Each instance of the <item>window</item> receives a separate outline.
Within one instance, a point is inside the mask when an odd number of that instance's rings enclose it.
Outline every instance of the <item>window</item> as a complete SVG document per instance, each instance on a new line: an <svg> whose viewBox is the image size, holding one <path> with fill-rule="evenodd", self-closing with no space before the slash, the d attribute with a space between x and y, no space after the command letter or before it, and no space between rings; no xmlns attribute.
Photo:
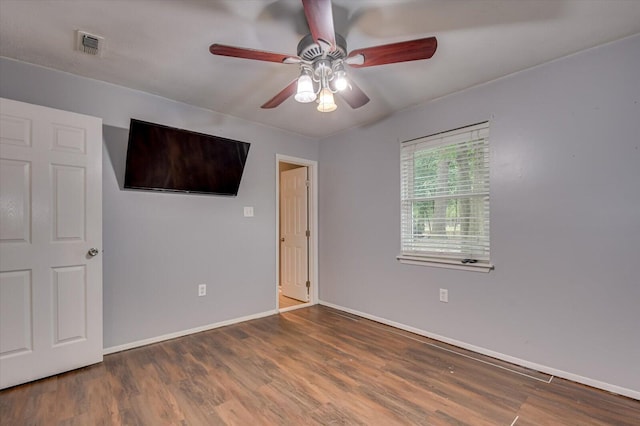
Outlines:
<svg viewBox="0 0 640 426"><path fill-rule="evenodd" d="M401 146L401 205L402 213L401 236L401 253L397 259L404 263L451 267L461 269L489 271L493 267L490 263L489 206L489 123L475 125L405 142Z"/></svg>

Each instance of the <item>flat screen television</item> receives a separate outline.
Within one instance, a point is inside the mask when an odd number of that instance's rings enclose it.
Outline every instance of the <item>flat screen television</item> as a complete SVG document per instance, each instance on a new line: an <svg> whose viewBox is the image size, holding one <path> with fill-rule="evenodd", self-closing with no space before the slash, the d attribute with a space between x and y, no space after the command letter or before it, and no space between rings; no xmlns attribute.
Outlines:
<svg viewBox="0 0 640 426"><path fill-rule="evenodd" d="M250 143L179 129L162 125L131 119L127 153L124 187L132 189L196 193L235 196L237 195L248 154Z"/></svg>

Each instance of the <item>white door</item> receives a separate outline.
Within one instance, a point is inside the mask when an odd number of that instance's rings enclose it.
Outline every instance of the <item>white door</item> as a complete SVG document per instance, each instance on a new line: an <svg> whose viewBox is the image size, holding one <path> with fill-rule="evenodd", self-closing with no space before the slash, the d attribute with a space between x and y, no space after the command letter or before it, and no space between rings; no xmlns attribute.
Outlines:
<svg viewBox="0 0 640 426"><path fill-rule="evenodd" d="M309 289L307 285L309 279L308 256L309 249L308 216L308 202L307 167L302 167L281 172L280 181L280 213L281 217L280 228L280 253L281 265L280 270L282 295L305 302L309 301Z"/></svg>
<svg viewBox="0 0 640 426"><path fill-rule="evenodd" d="M102 361L102 215L101 206L102 182L102 123L101 119L0 98L0 389Z"/></svg>

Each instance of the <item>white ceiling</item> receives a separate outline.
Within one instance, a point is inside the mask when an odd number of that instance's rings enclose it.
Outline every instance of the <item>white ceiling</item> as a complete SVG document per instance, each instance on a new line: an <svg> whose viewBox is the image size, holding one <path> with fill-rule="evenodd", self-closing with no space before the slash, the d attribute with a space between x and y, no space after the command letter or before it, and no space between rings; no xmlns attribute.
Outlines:
<svg viewBox="0 0 640 426"><path fill-rule="evenodd" d="M0 55L124 86L312 137L324 137L350 127L371 123L394 112L582 50L640 32L640 0L333 0L335 30L346 38L348 50L431 36L438 37L438 49L433 59L349 70L349 74L372 100L363 107L354 111L340 99L335 113L318 113L313 105L296 103L291 97L276 109L264 110L259 107L298 76L297 66L210 55L208 48L213 42L295 55L298 41L308 30L300 0L0 0ZM106 48L102 57L93 57L74 50L74 32L77 28L106 38Z"/></svg>

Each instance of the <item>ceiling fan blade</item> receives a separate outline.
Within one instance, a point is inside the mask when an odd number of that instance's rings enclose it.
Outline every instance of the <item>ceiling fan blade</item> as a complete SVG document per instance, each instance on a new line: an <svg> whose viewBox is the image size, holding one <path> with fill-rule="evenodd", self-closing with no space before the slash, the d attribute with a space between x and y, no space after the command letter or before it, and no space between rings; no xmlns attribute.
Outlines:
<svg viewBox="0 0 640 426"><path fill-rule="evenodd" d="M326 51L333 51L336 47L335 33L333 19L331 0L302 0L305 15L314 41L320 45Z"/></svg>
<svg viewBox="0 0 640 426"><path fill-rule="evenodd" d="M345 62L351 66L356 68L380 65L401 62L411 61L431 58L437 49L437 41L435 37L425 38L389 44L354 50L350 52Z"/></svg>
<svg viewBox="0 0 640 426"><path fill-rule="evenodd" d="M248 59L281 63L299 63L301 59L294 55L288 55L252 49L236 47L219 44L212 44L209 49L212 54L217 55L225 56Z"/></svg>
<svg viewBox="0 0 640 426"><path fill-rule="evenodd" d="M268 101L260 107L264 109L269 109L274 108L278 106L291 96L296 93L297 87L297 77L288 85L281 91Z"/></svg>
<svg viewBox="0 0 640 426"><path fill-rule="evenodd" d="M355 83L351 78L350 80L350 86L343 90L338 92L341 97L354 109L356 109L364 105L369 102L369 98Z"/></svg>

